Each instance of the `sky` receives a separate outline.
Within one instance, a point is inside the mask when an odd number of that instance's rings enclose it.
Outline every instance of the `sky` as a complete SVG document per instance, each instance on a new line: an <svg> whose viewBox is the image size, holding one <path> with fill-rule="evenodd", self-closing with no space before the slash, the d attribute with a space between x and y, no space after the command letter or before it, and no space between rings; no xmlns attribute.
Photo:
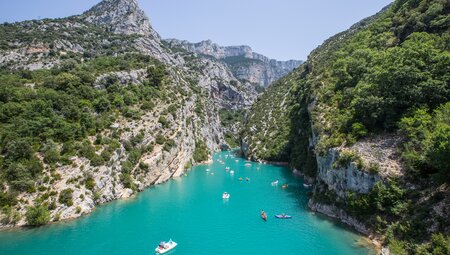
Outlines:
<svg viewBox="0 0 450 255"><path fill-rule="evenodd" d="M209 39L223 46L238 45L250 45L254 51L279 60L287 60L291 59L306 60L308 54L325 40L337 33L345 30L358 21L376 13L393 0L244 0L138 0L141 7L147 14L155 30L164 38L173 38L197 42ZM0 0L0 22L12 22L32 19L65 17L71 15L80 14L101 0Z"/></svg>

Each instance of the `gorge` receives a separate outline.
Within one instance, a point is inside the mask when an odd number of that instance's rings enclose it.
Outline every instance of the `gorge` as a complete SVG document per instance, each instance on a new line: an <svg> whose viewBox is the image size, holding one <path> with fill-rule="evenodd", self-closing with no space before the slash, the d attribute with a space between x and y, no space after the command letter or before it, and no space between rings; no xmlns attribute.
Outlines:
<svg viewBox="0 0 450 255"><path fill-rule="evenodd" d="M373 16L365 19L329 39L311 53L306 61L277 61L256 53L248 46L220 46L209 40L195 43L173 39L161 39L135 0L104 0L83 14L59 19L46 19L1 24L0 31L0 228L43 225L52 222L80 217L93 211L96 206L113 200L130 197L146 188L183 175L197 163L210 163L212 152L239 146L245 158L262 162L284 162L312 188L310 193L302 193L310 210L335 218L368 237L388 254L448 254L450 250L449 226L450 204L450 103L449 2L445 0L397 0Z"/></svg>

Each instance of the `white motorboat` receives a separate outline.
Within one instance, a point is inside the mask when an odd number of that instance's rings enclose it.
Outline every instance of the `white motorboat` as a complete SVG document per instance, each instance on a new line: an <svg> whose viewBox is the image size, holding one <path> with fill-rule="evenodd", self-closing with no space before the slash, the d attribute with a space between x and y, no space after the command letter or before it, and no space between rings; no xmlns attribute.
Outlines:
<svg viewBox="0 0 450 255"><path fill-rule="evenodd" d="M177 245L178 244L170 239L168 242L161 242L155 250L158 254L162 254L166 253L171 250L175 248Z"/></svg>
<svg viewBox="0 0 450 255"><path fill-rule="evenodd" d="M234 174L234 170L230 170L230 174Z"/></svg>
<svg viewBox="0 0 450 255"><path fill-rule="evenodd" d="M230 194L226 192L224 192L222 196L223 199L229 199L230 198Z"/></svg>

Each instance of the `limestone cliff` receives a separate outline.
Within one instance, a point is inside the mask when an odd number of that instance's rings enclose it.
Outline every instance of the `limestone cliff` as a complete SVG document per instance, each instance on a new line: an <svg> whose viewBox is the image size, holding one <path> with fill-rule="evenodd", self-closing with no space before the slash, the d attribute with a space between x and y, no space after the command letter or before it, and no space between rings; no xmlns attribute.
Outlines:
<svg viewBox="0 0 450 255"><path fill-rule="evenodd" d="M197 54L201 56L207 56L212 57L225 63L231 70L235 77L240 80L247 81L253 84L265 87L269 86L273 82L279 79L300 65L302 61L295 60L283 61L278 61L267 57L253 51L251 47L247 46L220 46L210 40L203 41L198 43L191 43L187 41L182 41L173 39L166 41L174 47L180 47Z"/></svg>
<svg viewBox="0 0 450 255"><path fill-rule="evenodd" d="M11 178L6 179L0 178L0 195L13 197L7 211L1 213L1 227L21 226L28 224L25 214L30 207L45 204L50 208L50 220L55 221L78 217L92 211L96 205L116 199L128 197L147 187L181 175L194 163L193 156L199 148L199 144L204 144L209 152L217 150L224 141L218 111L221 107L242 108L252 103L256 96L256 90L249 91L236 80L227 67L219 63L176 53L162 44L159 36L152 28L144 12L140 10L135 0L105 0L81 15L55 20L27 21L0 26L2 34L0 54L0 65L11 75L23 72L30 74L13 86L30 92L50 90L56 95L65 96L63 90L70 86L55 87L48 81L53 74L62 78L72 77L81 91L92 93L83 101L87 104L82 110L94 118L106 118L113 122L108 126L92 130L86 137L81 136L77 140L57 142L44 138L32 156L43 167L39 174L27 180L28 190L16 191ZM42 150L45 146L60 156L49 164ZM1 171L8 171L14 176L13 162L2 163ZM35 79L35 73L48 72L48 80ZM68 143L75 144L73 153L64 154ZM91 105L100 102L104 105L102 112ZM55 108L53 114L58 114L60 119L68 118ZM2 99L0 107L9 102L7 97ZM11 116L1 125L9 125ZM122 90L122 95L114 91ZM27 71L18 71L24 67Z"/></svg>

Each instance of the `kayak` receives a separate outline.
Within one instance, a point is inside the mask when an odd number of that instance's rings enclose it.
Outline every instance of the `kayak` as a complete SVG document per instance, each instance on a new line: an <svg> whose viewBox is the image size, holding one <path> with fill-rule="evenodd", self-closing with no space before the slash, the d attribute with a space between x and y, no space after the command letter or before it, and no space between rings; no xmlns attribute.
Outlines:
<svg viewBox="0 0 450 255"><path fill-rule="evenodd" d="M289 215L284 215L280 214L282 215L275 215L276 218L281 219L290 219L293 217Z"/></svg>
<svg viewBox="0 0 450 255"><path fill-rule="evenodd" d="M265 212L262 212L261 214L261 218L265 221L267 221L267 216Z"/></svg>
<svg viewBox="0 0 450 255"><path fill-rule="evenodd" d="M173 241L171 239L167 242L161 242L159 246L155 249L155 253L156 252L160 254L163 254L168 252L169 251L173 249L177 246L177 243Z"/></svg>

